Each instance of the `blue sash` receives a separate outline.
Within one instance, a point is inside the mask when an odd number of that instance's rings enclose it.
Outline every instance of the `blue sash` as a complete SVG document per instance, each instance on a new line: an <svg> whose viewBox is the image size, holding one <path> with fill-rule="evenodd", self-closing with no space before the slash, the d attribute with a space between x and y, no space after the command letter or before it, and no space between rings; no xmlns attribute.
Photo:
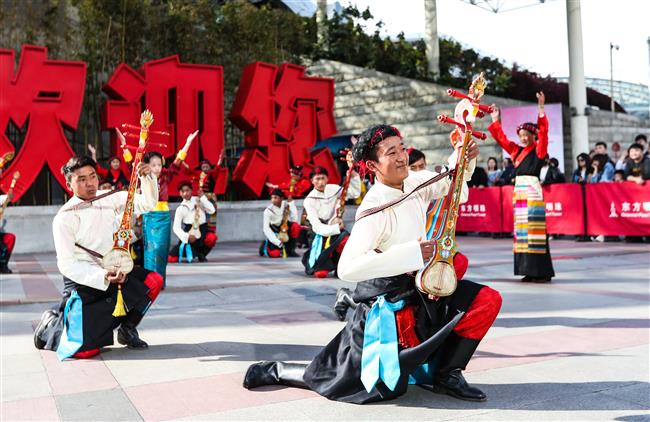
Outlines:
<svg viewBox="0 0 650 422"><path fill-rule="evenodd" d="M82 301L76 290L73 290L71 296L67 301L64 309L63 322L64 325L57 351L57 357L61 361L74 355L80 349L83 344L83 324Z"/></svg>
<svg viewBox="0 0 650 422"><path fill-rule="evenodd" d="M361 364L361 380L368 393L375 387L377 381L381 379L392 392L398 383L400 376L397 330L394 312L403 308L405 304L404 299L394 303L386 301L383 295L378 297L368 312L366 319Z"/></svg>
<svg viewBox="0 0 650 422"><path fill-rule="evenodd" d="M310 268L313 268L322 250L323 242L323 236L317 234L314 238L311 245L310 253L308 263Z"/></svg>
<svg viewBox="0 0 650 422"><path fill-rule="evenodd" d="M170 242L171 230L171 219L169 211L151 211L143 215L144 260L144 268L158 273L166 280L166 269Z"/></svg>
<svg viewBox="0 0 650 422"><path fill-rule="evenodd" d="M180 247L179 248L179 262L180 264L183 260L183 254L184 250L185 252L186 259L188 263L192 263L193 259L193 254L191 246L189 243L181 243Z"/></svg>

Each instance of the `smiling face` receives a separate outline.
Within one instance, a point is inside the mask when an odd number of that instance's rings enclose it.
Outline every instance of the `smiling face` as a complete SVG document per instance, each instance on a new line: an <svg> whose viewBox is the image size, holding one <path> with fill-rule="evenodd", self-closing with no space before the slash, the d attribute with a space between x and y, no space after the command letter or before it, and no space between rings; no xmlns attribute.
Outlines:
<svg viewBox="0 0 650 422"><path fill-rule="evenodd" d="M518 136L523 146L525 147L535 142L535 135L524 129L520 129L518 132Z"/></svg>
<svg viewBox="0 0 650 422"><path fill-rule="evenodd" d="M408 177L409 168L408 163L408 153L404 146L401 138L397 136L391 136L381 141L376 148L377 157L377 161L367 159L366 164L369 169L374 172L378 180L385 185L396 187L401 185L404 180Z"/></svg>
<svg viewBox="0 0 650 422"><path fill-rule="evenodd" d="M67 184L68 188L73 191L74 195L84 200L94 198L98 189L99 181L95 169L91 166L85 166L75 170L69 177Z"/></svg>

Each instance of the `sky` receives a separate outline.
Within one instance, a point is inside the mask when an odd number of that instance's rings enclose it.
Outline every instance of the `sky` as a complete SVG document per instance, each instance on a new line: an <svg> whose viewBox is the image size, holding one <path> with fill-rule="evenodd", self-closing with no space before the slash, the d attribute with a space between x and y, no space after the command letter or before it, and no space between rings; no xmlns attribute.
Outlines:
<svg viewBox="0 0 650 422"><path fill-rule="evenodd" d="M544 76L549 75L556 77L568 76L568 49L566 15L566 0L548 0L543 4L502 12L496 14L459 0L437 0L438 30L440 35L452 38L486 55L496 57L509 64L516 62L521 66ZM583 51L586 77L610 79L609 42L619 45L619 50L614 50L614 79L650 85L650 63L647 40L650 36L650 0L581 0ZM424 32L424 0L338 0L342 5L355 4L361 11L369 6L373 15L384 22L384 34L395 35L403 31L408 38L422 37ZM535 2L530 0L500 0L506 9Z"/></svg>

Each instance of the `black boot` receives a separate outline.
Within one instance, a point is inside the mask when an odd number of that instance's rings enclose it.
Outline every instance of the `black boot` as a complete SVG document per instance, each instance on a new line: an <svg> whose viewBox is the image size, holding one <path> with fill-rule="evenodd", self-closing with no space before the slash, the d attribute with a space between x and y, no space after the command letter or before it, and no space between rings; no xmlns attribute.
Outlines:
<svg viewBox="0 0 650 422"><path fill-rule="evenodd" d="M34 332L34 344L37 349L41 350L45 347L46 343L42 338L43 334L50 326L56 319L58 315L55 311L50 309L46 311L42 314L41 318Z"/></svg>
<svg viewBox="0 0 650 422"><path fill-rule="evenodd" d="M440 357L438 369L438 373L434 380L434 391L440 393L449 395L463 400L474 401L484 401L488 398L480 389L470 386L463 376L461 371L465 369L467 364L471 358L479 344L480 340L466 338L452 332L446 340L440 351Z"/></svg>
<svg viewBox="0 0 650 422"><path fill-rule="evenodd" d="M123 322L118 330L117 339L118 343L126 346L130 349L140 349L140 350L148 348L148 344L144 341L140 339L138 332L135 326L127 322Z"/></svg>
<svg viewBox="0 0 650 422"><path fill-rule="evenodd" d="M243 383L244 388L251 389L268 385L283 385L301 388L308 388L303 380L303 375L307 365L303 364L269 361L264 361L251 365L248 369L245 375Z"/></svg>
<svg viewBox="0 0 650 422"><path fill-rule="evenodd" d="M12 274L12 270L8 268L8 259L1 257L0 258L0 274Z"/></svg>
<svg viewBox="0 0 650 422"><path fill-rule="evenodd" d="M464 378L460 369L455 369L443 375L439 374L434 381L434 392L442 394L446 394L462 400L482 402L487 400L487 396L478 388L470 386Z"/></svg>
<svg viewBox="0 0 650 422"><path fill-rule="evenodd" d="M352 294L350 290L346 288L340 288L337 292L336 296L336 300L333 308L333 312L340 321L344 321L345 319L348 308L356 309L358 304L352 299Z"/></svg>

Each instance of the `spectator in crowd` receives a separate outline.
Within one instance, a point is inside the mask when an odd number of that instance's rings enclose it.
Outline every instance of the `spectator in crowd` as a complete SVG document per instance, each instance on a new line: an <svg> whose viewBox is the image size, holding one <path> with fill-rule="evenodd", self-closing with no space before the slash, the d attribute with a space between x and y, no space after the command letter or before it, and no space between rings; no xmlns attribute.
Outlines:
<svg viewBox="0 0 650 422"><path fill-rule="evenodd" d="M608 152L607 144L604 142L597 142L595 146L595 153L598 155L604 155L607 157L607 161L611 163L612 165L616 164L614 162L609 155ZM593 156L592 159L593 161Z"/></svg>
<svg viewBox="0 0 650 422"><path fill-rule="evenodd" d="M487 186L495 186L497 179L502 175L502 170L498 169L498 163L496 157L489 157L487 163L487 175L488 179Z"/></svg>
<svg viewBox="0 0 650 422"><path fill-rule="evenodd" d="M644 184L646 180L650 180L650 158L644 155L644 147L638 143L634 143L628 148L629 159L626 164L625 171L624 169L625 179L628 181L634 182L640 185Z"/></svg>
<svg viewBox="0 0 650 422"><path fill-rule="evenodd" d="M608 155L599 153L595 155L592 160L592 171L588 178L588 183L612 182L614 178L615 169Z"/></svg>
<svg viewBox="0 0 650 422"><path fill-rule="evenodd" d="M623 150L618 142L614 142L611 147L612 153L612 158L615 164L615 170L623 170L625 166L625 161L627 158L627 152Z"/></svg>
<svg viewBox="0 0 650 422"><path fill-rule="evenodd" d="M635 138L634 143L637 144L641 145L644 157L650 155L650 151L648 149L648 143L646 135L642 134L638 134Z"/></svg>
<svg viewBox="0 0 650 422"><path fill-rule="evenodd" d="M495 185L499 186L508 185L513 185L514 183L515 172L515 168L511 158L503 158L503 166L504 168L500 176L496 178Z"/></svg>
<svg viewBox="0 0 650 422"><path fill-rule="evenodd" d="M575 183L587 183L588 176L591 172L591 160L588 154L584 153L580 153L577 158L577 168L573 171L572 182Z"/></svg>
<svg viewBox="0 0 650 422"><path fill-rule="evenodd" d="M544 161L544 165L541 170L540 175L541 185L547 185L561 183L565 183L565 178L563 173L559 169L559 164L556 158L550 158L547 156Z"/></svg>
<svg viewBox="0 0 650 422"><path fill-rule="evenodd" d="M625 181L625 175L624 170L616 170L614 176L614 182L619 183L621 183Z"/></svg>
<svg viewBox="0 0 650 422"><path fill-rule="evenodd" d="M482 188L488 185L488 176L485 170L481 167L477 166L474 171L471 178L467 183L467 187L475 187Z"/></svg>

